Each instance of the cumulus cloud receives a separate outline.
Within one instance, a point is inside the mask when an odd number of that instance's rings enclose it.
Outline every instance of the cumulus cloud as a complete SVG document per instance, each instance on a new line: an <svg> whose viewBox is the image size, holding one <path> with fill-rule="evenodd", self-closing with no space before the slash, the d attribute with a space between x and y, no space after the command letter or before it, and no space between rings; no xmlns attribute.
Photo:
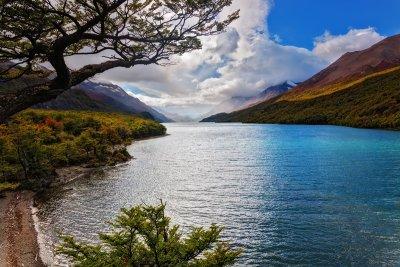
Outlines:
<svg viewBox="0 0 400 267"><path fill-rule="evenodd" d="M314 49L310 50L299 47L281 45L279 36L269 34L267 20L271 5L268 0L234 0L232 5L222 12L221 16L225 16L240 8L240 18L231 25L227 31L219 35L202 38L203 49L172 58L173 65L165 67L153 65L134 67L130 69L113 69L97 77L101 80L116 83L129 91L129 87L140 88L139 92L131 92L135 97L159 109L176 113L187 113L192 115L206 113L215 105L233 96L252 96L266 87L280 83L286 80L301 81L313 75L346 52L363 49L384 38L372 28L362 29L353 29L343 35L334 36L328 32L315 39ZM72 57L71 65L77 64Z"/></svg>
<svg viewBox="0 0 400 267"><path fill-rule="evenodd" d="M336 36L331 34L328 30L321 36L317 37L314 42L314 47L313 52L318 56L326 60L331 63L335 61L342 55L347 52L359 51L369 47L385 38L381 35L372 27L364 29L353 29L349 30L346 34Z"/></svg>
<svg viewBox="0 0 400 267"><path fill-rule="evenodd" d="M289 79L299 81L314 73L327 64L311 51L305 49L291 46L283 46L277 43L277 36L269 37L266 20L270 7L270 2L263 0L235 0L231 6L225 10L221 16L225 16L235 10L240 9L240 18L232 24L226 32L220 35L203 38L203 46L201 50L186 54L181 57L172 59L176 64L168 67L152 66L141 66L127 70L123 69L117 69L108 72L101 78L122 84L130 83L148 95L134 94L140 99L157 107L194 106L212 106L232 96L251 96L266 87Z"/></svg>
<svg viewBox="0 0 400 267"><path fill-rule="evenodd" d="M318 58L311 51L301 48L290 46L283 46L266 38L262 38L252 43L252 47L253 55L237 60L229 62L228 64L218 69L221 77L207 79L199 84L200 93L206 101L212 101L215 99L223 99L230 96L252 96L264 89L268 86L277 84L287 80L301 81L306 77L308 77L326 65L325 61Z"/></svg>

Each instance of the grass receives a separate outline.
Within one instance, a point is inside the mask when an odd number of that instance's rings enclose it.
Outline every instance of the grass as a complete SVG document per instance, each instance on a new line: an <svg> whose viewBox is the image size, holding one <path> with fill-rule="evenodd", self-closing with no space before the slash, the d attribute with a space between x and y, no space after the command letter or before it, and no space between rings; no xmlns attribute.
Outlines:
<svg viewBox="0 0 400 267"><path fill-rule="evenodd" d="M4 183L0 183L0 194L7 191L12 191L17 189L20 185L19 183L15 183L3 182Z"/></svg>

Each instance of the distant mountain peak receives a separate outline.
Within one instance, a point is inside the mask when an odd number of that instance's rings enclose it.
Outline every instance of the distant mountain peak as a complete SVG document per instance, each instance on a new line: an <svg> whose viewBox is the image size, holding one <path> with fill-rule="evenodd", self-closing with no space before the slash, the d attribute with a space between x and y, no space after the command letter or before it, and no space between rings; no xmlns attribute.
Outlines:
<svg viewBox="0 0 400 267"><path fill-rule="evenodd" d="M36 106L41 108L58 109L90 110L106 111L111 112L118 112L141 115L141 116L154 119L160 122L168 122L173 121L153 108L140 101L139 99L129 95L127 92L117 85L111 83L99 82L88 80L76 86L62 94L54 100Z"/></svg>
<svg viewBox="0 0 400 267"><path fill-rule="evenodd" d="M294 82L290 80L287 80L285 83L285 84L291 86L289 87L293 87L297 86L297 83Z"/></svg>
<svg viewBox="0 0 400 267"><path fill-rule="evenodd" d="M283 83L271 86L265 89L257 95L251 98L243 104L241 108L239 109L244 109L253 106L257 104L268 100L276 97L285 93L289 91L293 88L297 86L297 83L294 82L290 80L288 80L284 82Z"/></svg>
<svg viewBox="0 0 400 267"><path fill-rule="evenodd" d="M216 114L223 113L229 113L238 110L244 109L250 107L259 103L278 96L282 94L287 92L296 86L298 84L290 80L286 80L285 82L269 87L252 97L234 96L222 102L212 109L212 110L203 116L206 117Z"/></svg>

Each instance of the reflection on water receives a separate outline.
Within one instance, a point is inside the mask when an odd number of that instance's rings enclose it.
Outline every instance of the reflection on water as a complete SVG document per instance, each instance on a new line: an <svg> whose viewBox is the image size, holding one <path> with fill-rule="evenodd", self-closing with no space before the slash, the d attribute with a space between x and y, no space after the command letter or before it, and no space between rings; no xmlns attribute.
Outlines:
<svg viewBox="0 0 400 267"><path fill-rule="evenodd" d="M244 248L245 252L239 264L259 266L272 265L352 265L357 266L400 265L400 132L366 130L328 126L299 126L220 124L167 124L169 136L137 142L130 147L129 152L136 158L125 164L109 169L86 180L81 180L69 185L74 190L51 193L40 204L40 223L48 249L55 243L55 230L61 230L87 240L97 240L97 232L108 228L105 222L113 218L121 207L144 203L158 203L161 198L167 202L167 210L173 221L184 226L197 225L208 225L214 222L226 226L225 237L232 240L233 244Z"/></svg>

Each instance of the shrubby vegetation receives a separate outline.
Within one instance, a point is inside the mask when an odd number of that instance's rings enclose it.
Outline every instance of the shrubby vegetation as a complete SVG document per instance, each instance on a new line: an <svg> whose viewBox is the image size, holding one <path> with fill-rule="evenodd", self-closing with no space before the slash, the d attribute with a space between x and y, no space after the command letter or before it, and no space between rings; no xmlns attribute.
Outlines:
<svg viewBox="0 0 400 267"><path fill-rule="evenodd" d="M111 223L112 232L99 234L101 244L90 244L78 242L73 236L62 236L62 242L57 249L58 253L67 256L75 266L197 266L223 266L232 265L242 251L233 249L225 242L220 242L221 227L213 225L208 229L194 227L187 237L183 238L178 226L170 226L170 218L165 216L165 205L161 203L158 207L146 206L139 206L121 210L115 221Z"/></svg>
<svg viewBox="0 0 400 267"><path fill-rule="evenodd" d="M13 117L8 123L0 126L0 183L19 183L22 188L40 189L50 184L57 168L76 165L84 165L88 167L94 167L104 165L109 165L128 160L130 156L124 147L135 139L166 134L165 126L153 121L127 115L92 112L62 111L27 110Z"/></svg>
<svg viewBox="0 0 400 267"><path fill-rule="evenodd" d="M15 190L19 188L19 183L0 182L0 197L4 197L3 196L6 191L10 191Z"/></svg>
<svg viewBox="0 0 400 267"><path fill-rule="evenodd" d="M364 128L376 128L395 129L400 130L400 71L397 67L394 71L371 77L340 91L306 100L291 101L281 100L278 98L265 102L245 110L235 112L228 114L219 114L214 116L209 120L220 122L226 122L231 121L253 123L276 123L299 124L328 124L348 126Z"/></svg>

